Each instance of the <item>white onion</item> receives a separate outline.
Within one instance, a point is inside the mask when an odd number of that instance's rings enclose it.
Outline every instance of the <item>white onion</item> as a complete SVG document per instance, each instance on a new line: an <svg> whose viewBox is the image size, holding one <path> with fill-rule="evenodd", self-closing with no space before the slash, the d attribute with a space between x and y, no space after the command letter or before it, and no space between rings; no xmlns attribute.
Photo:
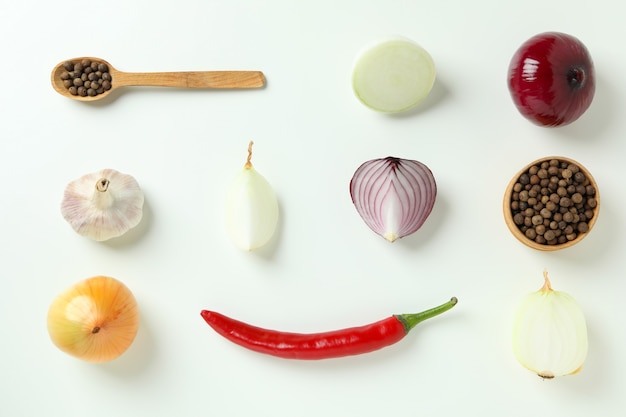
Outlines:
<svg viewBox="0 0 626 417"><path fill-rule="evenodd" d="M366 223L373 231L391 242L411 234L420 229L432 211L436 199L437 189L435 179L430 169L421 162L393 157L386 157L365 162L356 170L350 183L350 193L356 209Z"/></svg>
<svg viewBox="0 0 626 417"><path fill-rule="evenodd" d="M520 304L515 316L513 338L513 348L515 356L523 366L544 378L552 378L565 375L576 374L581 370L587 355L588 343L586 322L584 314L580 306L573 297L566 293L553 290L546 271L544 273L545 284L541 289L526 296Z"/></svg>
<svg viewBox="0 0 626 417"><path fill-rule="evenodd" d="M400 36L393 36L367 46L358 56L353 69L352 81L353 89L358 99L369 108L383 112L395 113L407 110L417 105L430 93L435 81L435 65L429 53L414 41Z"/></svg>
<svg viewBox="0 0 626 417"><path fill-rule="evenodd" d="M277 227L279 212L278 202L274 190L267 180L255 170L251 162L251 148L254 143L250 142L248 150L248 159L242 170L234 178L229 188L226 201L225 218L227 231L234 244L242 250L251 251L265 245L274 234Z"/></svg>

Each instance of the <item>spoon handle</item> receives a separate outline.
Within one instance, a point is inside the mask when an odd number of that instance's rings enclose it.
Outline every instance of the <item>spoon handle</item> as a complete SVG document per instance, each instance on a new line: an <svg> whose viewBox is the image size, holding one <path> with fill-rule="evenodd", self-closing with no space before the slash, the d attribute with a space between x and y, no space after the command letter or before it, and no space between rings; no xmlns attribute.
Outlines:
<svg viewBox="0 0 626 417"><path fill-rule="evenodd" d="M114 83L118 86L154 86L188 88L204 88L223 89L246 88L256 88L265 86L265 79L264 74L260 71L209 71L187 72L150 72L146 73L126 72L117 71L114 75Z"/></svg>

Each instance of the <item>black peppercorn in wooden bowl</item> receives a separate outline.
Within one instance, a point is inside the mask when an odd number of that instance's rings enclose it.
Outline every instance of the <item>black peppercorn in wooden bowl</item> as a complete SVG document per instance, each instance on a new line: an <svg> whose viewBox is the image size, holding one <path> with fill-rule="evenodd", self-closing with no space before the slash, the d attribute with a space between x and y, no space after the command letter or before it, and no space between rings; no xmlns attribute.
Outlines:
<svg viewBox="0 0 626 417"><path fill-rule="evenodd" d="M506 188L503 204L503 210L506 224L512 233L520 242L534 249L545 251L557 250L569 247L579 242L589 233L596 222L600 206L600 198L597 185L591 174L583 165L569 158L558 156L551 156L539 159L527 165L516 174Z"/></svg>

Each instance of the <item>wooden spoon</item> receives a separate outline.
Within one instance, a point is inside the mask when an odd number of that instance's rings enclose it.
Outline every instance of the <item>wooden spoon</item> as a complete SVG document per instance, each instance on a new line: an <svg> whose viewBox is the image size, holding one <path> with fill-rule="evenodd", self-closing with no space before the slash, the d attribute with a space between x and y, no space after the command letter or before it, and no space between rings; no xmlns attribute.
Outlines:
<svg viewBox="0 0 626 417"><path fill-rule="evenodd" d="M181 72L157 72L139 73L123 72L116 69L103 59L90 57L81 57L68 60L75 63L79 63L84 60L106 64L111 77L111 88L94 96L73 95L64 85L61 74L66 71L64 67L66 60L55 66L51 74L52 87L60 94L71 99L82 101L93 101L102 99L118 88L126 86L153 86L189 88L224 89L236 89L257 88L265 86L265 77L261 71L203 71Z"/></svg>

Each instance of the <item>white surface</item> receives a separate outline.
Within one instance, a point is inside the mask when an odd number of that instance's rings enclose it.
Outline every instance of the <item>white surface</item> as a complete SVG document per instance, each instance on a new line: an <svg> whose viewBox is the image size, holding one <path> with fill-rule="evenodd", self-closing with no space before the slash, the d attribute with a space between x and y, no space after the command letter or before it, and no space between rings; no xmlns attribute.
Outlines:
<svg viewBox="0 0 626 417"><path fill-rule="evenodd" d="M591 7L566 1L327 1L112 1L95 4L0 0L1 74L0 175L2 179L0 326L2 330L0 415L5 416L200 416L437 416L618 415L623 412L626 339L623 327L625 185L620 174L625 151L624 22L613 1L598 0ZM552 154L567 156L582 162L598 180L603 201L599 220L591 234L578 246L555 253L540 253L520 245L507 230L501 215L501 196L510 177L530 160ZM529 37L545 30L559 30L580 37L592 53L597 69L597 93L589 112L571 126L549 130L534 126L517 114L506 87L506 69L514 50ZM283 361L244 350L216 335L199 316L200 309L212 309L261 326L297 331L316 331L368 323L395 313L418 311L442 303L454 295L460 299L454 310L421 325L399 344L369 355L322 362ZM52 297L76 281L99 273L122 279L135 293L143 314L137 341L123 357L105 365L85 364L58 351L49 340L44 320ZM582 374L545 382L521 367L513 357L510 343L513 308L522 296L541 287L543 268L549 269L554 287L574 295L588 314L590 352ZM356 167L366 160L390 155L421 160L433 170L440 191L432 216L417 234L390 244L367 229L351 204L347 186ZM90 105L63 98L52 89L48 75L56 62L82 55L99 56L125 71L252 69L265 71L268 88L252 91L190 91L149 88L129 89L112 101ZM362 46L391 33L413 38L431 53L439 73L431 96L412 112L394 117L372 112L355 99L350 87L351 62ZM107 243L92 242L75 234L60 216L59 205L65 184L86 173L109 167L134 175L146 193L145 221L130 236ZM228 181L245 163L247 142L255 140L253 163L277 191L282 215L279 234L269 247L254 253L241 253L230 243L223 227L223 202Z"/></svg>

